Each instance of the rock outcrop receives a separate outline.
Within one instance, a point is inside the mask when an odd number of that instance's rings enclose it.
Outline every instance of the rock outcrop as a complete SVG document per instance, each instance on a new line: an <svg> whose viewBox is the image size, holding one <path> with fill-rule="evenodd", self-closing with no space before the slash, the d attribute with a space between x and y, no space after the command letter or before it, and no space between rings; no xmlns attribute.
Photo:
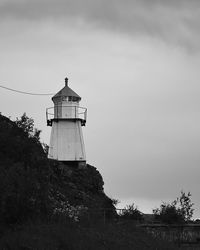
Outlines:
<svg viewBox="0 0 200 250"><path fill-rule="evenodd" d="M16 123L4 116L0 115L0 194L1 198L0 209L0 220L6 223L14 223L28 219L43 218L50 218L56 215L68 216L76 220L83 212L91 217L112 216L116 215L112 200L105 195L103 187L104 184L102 176L96 168L88 164L83 167L76 167L72 165L67 165L61 162L47 159L45 151L39 140L40 131L33 128L34 122L24 114Z"/></svg>

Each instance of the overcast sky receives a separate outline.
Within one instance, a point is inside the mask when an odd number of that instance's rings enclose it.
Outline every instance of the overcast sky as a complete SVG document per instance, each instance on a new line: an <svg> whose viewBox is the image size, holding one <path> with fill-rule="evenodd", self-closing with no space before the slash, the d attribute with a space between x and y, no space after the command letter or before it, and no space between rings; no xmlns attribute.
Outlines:
<svg viewBox="0 0 200 250"><path fill-rule="evenodd" d="M88 163L96 166L102 175L105 183L105 190L108 195L121 201L120 207L135 202L143 212L150 212L163 201L171 201L179 195L181 190L192 192L192 199L195 204L195 217L200 217L199 179L200 175L200 83L200 0L192 0L58 0L0 0L0 85L24 91L38 93L57 93L64 85L64 78L69 77L69 86L83 98L80 105L88 108L88 118L87 125L83 129ZM0 105L2 114L14 119L24 112L35 120L36 127L42 130L42 141L49 143L50 128L46 126L45 115L45 108L52 106L51 96L31 96L18 94L0 88Z"/></svg>

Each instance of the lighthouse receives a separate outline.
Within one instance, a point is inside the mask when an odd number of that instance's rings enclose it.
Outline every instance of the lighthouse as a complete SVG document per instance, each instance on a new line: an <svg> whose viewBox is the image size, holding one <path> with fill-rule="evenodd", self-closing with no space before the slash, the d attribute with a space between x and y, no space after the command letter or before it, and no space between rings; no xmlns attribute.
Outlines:
<svg viewBox="0 0 200 250"><path fill-rule="evenodd" d="M53 104L54 102L54 107L48 108L46 110L47 125L52 127L51 131L50 142L49 147L48 158L75 165L86 164L86 157L83 137L82 130L82 126L85 126L86 122L87 113L87 109L79 106L79 102L81 101L81 97L71 89L68 85L68 78L65 78L65 86L56 94L52 98Z"/></svg>

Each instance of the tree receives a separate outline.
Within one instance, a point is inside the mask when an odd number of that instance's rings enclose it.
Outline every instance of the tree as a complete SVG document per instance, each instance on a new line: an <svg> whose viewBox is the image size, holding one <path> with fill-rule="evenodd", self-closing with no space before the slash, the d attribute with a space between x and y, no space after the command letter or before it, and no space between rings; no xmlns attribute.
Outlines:
<svg viewBox="0 0 200 250"><path fill-rule="evenodd" d="M17 117L15 122L18 127L23 129L23 131L29 135L31 135L33 133L34 127L34 121L33 119L28 117L25 112L24 114L23 112L23 114L20 118L20 119L18 118Z"/></svg>
<svg viewBox="0 0 200 250"><path fill-rule="evenodd" d="M155 217L155 219L157 219L164 223L170 224L177 223L183 223L189 221L192 217L194 209L191 207L195 204L191 202L191 193L189 192L186 194L185 192L181 191L181 195L175 200L170 203L163 202L160 206L160 208L157 208L153 210L153 213Z"/></svg>
<svg viewBox="0 0 200 250"><path fill-rule="evenodd" d="M16 122L15 120L16 125L24 131L28 136L29 137L35 139L36 142L39 142L40 138L40 136L41 130L39 130L35 128L34 127L34 122L33 118L29 118L26 114L25 112L20 118L21 119L17 118L16 117Z"/></svg>
<svg viewBox="0 0 200 250"><path fill-rule="evenodd" d="M155 219L167 224L181 223L184 222L184 218L180 211L180 209L176 207L177 203L176 200L171 203L167 203L163 202L160 206L160 208L157 208L153 210L153 211L155 218Z"/></svg>
<svg viewBox="0 0 200 250"><path fill-rule="evenodd" d="M127 205L122 211L120 215L121 218L134 220L139 221L143 220L143 216L141 212L140 212L137 207L133 202L131 205Z"/></svg>
<svg viewBox="0 0 200 250"><path fill-rule="evenodd" d="M118 199L112 198L111 201L112 199L112 204L116 207L120 202Z"/></svg>
<svg viewBox="0 0 200 250"><path fill-rule="evenodd" d="M192 218L194 210L192 207L193 207L194 203L193 204L191 200L191 196L192 196L190 192L189 192L186 194L185 192L181 191L181 195L179 199L178 197L180 206L181 213L183 216L185 221L189 221Z"/></svg>

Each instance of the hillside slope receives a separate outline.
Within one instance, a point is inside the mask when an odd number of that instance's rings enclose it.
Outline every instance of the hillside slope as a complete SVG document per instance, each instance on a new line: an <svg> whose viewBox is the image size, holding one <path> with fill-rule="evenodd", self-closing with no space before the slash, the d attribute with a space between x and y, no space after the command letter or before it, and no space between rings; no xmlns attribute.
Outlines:
<svg viewBox="0 0 200 250"><path fill-rule="evenodd" d="M103 187L103 178L95 167L88 165L83 168L78 168L55 161L48 160L45 152L39 140L40 131L34 129L33 124L33 120L23 115L20 120L14 122L4 116L0 115L0 249L32 249L45 250L63 249L78 250L104 250L109 249L111 250L122 249L126 250L149 249L176 249L176 247L172 246L165 242L155 240L140 229L135 226L133 222L127 224L115 221L116 212L112 200L105 195ZM112 223L109 221L112 217Z"/></svg>
<svg viewBox="0 0 200 250"><path fill-rule="evenodd" d="M102 177L95 167L88 165L83 168L79 168L61 163L57 161L48 160L39 139L39 131L33 128L34 124L33 120L29 118L24 114L21 118L14 122L4 116L0 115L0 193L2 201L0 205L0 215L1 221L12 223L20 222L27 219L39 217L48 219L56 214L68 216L71 208L76 215L86 211L95 211L95 209L107 209L113 216L115 212L112 200L105 195L103 188L103 181Z"/></svg>

